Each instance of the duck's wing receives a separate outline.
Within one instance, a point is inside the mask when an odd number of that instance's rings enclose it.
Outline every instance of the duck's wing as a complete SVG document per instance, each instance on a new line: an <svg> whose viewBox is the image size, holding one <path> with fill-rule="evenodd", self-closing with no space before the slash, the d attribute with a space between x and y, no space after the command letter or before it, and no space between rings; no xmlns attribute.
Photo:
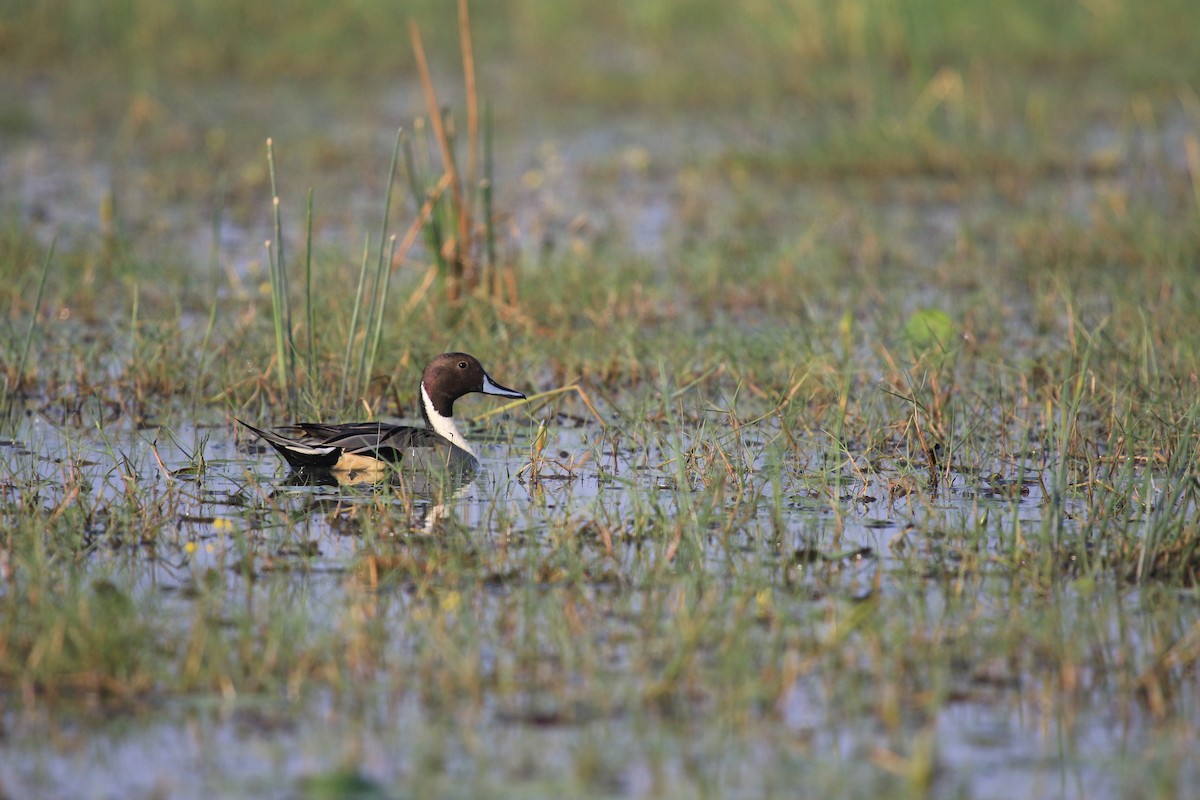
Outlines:
<svg viewBox="0 0 1200 800"><path fill-rule="evenodd" d="M357 455L374 455L384 461L399 461L404 451L411 448L444 446L446 441L429 429L375 422L341 424L301 423L285 428L277 429L310 446L323 447L333 446Z"/></svg>
<svg viewBox="0 0 1200 800"><path fill-rule="evenodd" d="M391 463L400 463L412 448L427 448L449 444L443 439L428 429L374 422L340 424L302 423L263 431L238 419L237 421L276 449L295 468L336 469L343 465L338 462L352 462L362 468L362 459L371 459Z"/></svg>

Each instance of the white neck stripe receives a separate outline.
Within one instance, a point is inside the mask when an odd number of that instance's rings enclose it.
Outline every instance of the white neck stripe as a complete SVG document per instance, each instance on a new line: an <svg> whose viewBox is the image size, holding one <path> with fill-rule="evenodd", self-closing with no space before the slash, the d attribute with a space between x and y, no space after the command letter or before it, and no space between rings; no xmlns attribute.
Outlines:
<svg viewBox="0 0 1200 800"><path fill-rule="evenodd" d="M469 454L474 457L475 453L457 427L453 417L443 416L435 409L423 383L421 389L422 402L429 422L435 432Z"/></svg>

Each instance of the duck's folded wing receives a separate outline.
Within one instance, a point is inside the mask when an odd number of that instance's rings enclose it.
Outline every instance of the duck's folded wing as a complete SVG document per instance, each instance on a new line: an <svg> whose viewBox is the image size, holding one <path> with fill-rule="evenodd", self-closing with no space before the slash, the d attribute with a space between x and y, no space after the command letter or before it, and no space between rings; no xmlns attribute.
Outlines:
<svg viewBox="0 0 1200 800"><path fill-rule="evenodd" d="M372 455L390 461L399 461L404 451L414 447L429 447L441 443L441 438L428 429L374 422L342 424L302 423L278 430L313 447L336 447L353 454Z"/></svg>

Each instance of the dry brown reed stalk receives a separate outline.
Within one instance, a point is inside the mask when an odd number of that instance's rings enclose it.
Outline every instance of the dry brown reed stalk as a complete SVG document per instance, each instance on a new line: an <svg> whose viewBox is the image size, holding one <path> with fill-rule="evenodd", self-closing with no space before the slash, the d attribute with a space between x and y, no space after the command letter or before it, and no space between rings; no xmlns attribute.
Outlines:
<svg viewBox="0 0 1200 800"><path fill-rule="evenodd" d="M415 21L410 20L410 35L426 101L430 121L441 156L444 174L449 183L453 202L459 224L458 237L444 244L443 249L450 271L447 277L447 296L451 303L459 301L461 290L460 284L465 277L464 252L468 242L466 234L470 229L470 209L466 206L442 112L432 80L418 26Z"/></svg>
<svg viewBox="0 0 1200 800"><path fill-rule="evenodd" d="M466 293L481 291L491 300L515 303L517 294L514 276L507 270L502 275L495 265L495 234L491 202L490 147L490 127L481 124L477 77L467 0L458 0L458 25L466 105L467 127L465 167L460 167L455 156L456 137L453 119L442 106L433 82L419 26L411 19L409 23L410 37L424 96L435 148L441 163L443 192L448 191L448 206L445 217L438 213L436 202L427 226L432 255L444 280L447 300L452 304L458 303ZM416 197L422 193L422 184L429 176L410 175ZM416 164L428 166L432 159L415 160L409 155L410 174ZM443 222L450 230L443 236Z"/></svg>
<svg viewBox="0 0 1200 800"><path fill-rule="evenodd" d="M467 185L472 192L478 183L479 114L475 67L468 4L468 0L459 0L458 9L461 55L463 66L467 108L468 138ZM460 241L466 241L470 230L460 222Z"/></svg>

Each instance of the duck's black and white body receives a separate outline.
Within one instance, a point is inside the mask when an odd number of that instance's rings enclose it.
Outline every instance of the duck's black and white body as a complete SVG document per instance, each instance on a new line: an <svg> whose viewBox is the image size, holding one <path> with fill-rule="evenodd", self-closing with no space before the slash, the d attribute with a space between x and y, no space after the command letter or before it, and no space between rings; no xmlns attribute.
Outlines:
<svg viewBox="0 0 1200 800"><path fill-rule="evenodd" d="M427 427L422 428L377 422L364 422L339 424L303 423L263 430L237 420L276 449L294 469L360 473L383 472L392 464L418 470L472 470L479 467L476 454L456 425L453 414L454 401L465 395L476 392L511 398L524 398L523 394L498 384L490 377L476 358L465 353L446 353L435 358L424 370L420 386L421 408Z"/></svg>

